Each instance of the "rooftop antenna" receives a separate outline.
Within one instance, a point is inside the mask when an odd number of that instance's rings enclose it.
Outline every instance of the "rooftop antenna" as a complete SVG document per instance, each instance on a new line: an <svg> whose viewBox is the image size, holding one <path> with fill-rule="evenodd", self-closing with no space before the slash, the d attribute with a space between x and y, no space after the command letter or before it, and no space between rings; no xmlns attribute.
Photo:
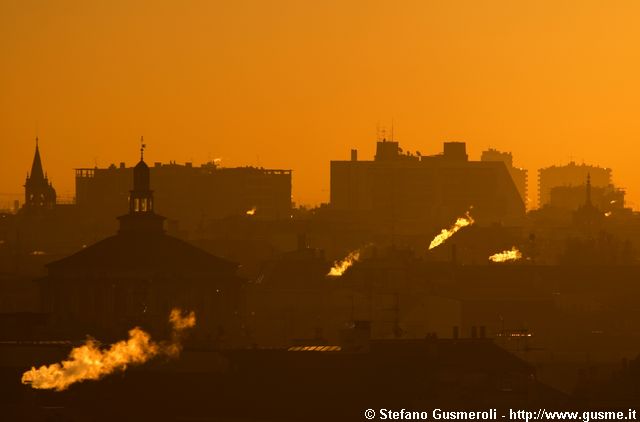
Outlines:
<svg viewBox="0 0 640 422"><path fill-rule="evenodd" d="M144 159L143 154L144 156L144 150L146 146L145 142L144 144L144 140L143 136L141 136L140 141L140 156L141 156L140 160L143 161Z"/></svg>
<svg viewBox="0 0 640 422"><path fill-rule="evenodd" d="M394 139L394 120L392 117L391 128L391 133L390 140L393 141Z"/></svg>

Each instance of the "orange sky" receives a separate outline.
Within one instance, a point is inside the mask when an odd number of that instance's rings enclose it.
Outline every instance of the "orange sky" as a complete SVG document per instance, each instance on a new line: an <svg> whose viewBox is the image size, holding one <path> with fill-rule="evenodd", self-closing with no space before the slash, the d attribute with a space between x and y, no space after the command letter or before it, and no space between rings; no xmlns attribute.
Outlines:
<svg viewBox="0 0 640 422"><path fill-rule="evenodd" d="M640 184L637 141L640 137L640 1L477 1L273 0L175 1L149 0L69 1L1 0L0 11L0 207L4 207L12 194L20 194L32 158L34 136L39 133L44 164L60 196L73 196L73 168L136 161L140 134L147 140L149 161L192 161L197 164L220 156L226 166L249 165L294 169L294 201L309 204L329 200L329 159L347 159L351 148L359 148L361 159L373 157L377 124L389 126L395 120L395 133L405 150L440 153L442 140L465 140L473 160L488 146L513 152L516 164L530 169L530 197L535 198L536 168L576 160L613 168L614 182L627 189L629 204L640 210Z"/></svg>

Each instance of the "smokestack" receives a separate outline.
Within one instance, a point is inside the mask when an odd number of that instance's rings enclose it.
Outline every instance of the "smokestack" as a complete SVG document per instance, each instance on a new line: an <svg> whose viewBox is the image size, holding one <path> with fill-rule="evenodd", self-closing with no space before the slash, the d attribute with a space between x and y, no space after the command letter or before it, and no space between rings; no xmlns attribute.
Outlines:
<svg viewBox="0 0 640 422"><path fill-rule="evenodd" d="M471 338L476 339L477 337L477 328L476 326L472 326L471 329Z"/></svg>
<svg viewBox="0 0 640 422"><path fill-rule="evenodd" d="M358 161L358 153L357 149L351 149L351 161Z"/></svg>
<svg viewBox="0 0 640 422"><path fill-rule="evenodd" d="M458 339L459 337L459 328L458 326L454 326L453 329L453 339Z"/></svg>

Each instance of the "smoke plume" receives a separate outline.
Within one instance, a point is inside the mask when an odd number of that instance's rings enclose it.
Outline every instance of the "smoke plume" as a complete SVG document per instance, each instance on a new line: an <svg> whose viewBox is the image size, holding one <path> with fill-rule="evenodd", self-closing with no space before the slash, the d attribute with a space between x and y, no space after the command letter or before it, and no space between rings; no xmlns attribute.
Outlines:
<svg viewBox="0 0 640 422"><path fill-rule="evenodd" d="M360 249L350 252L344 259L339 261L335 261L333 266L327 275L332 276L342 276L344 272L356 262L360 259Z"/></svg>
<svg viewBox="0 0 640 422"><path fill-rule="evenodd" d="M502 262L513 261L518 260L522 258L522 254L514 245L510 250L506 250L495 254L490 256L489 259L493 262Z"/></svg>
<svg viewBox="0 0 640 422"><path fill-rule="evenodd" d="M72 349L67 360L38 368L33 367L22 375L22 383L27 384L36 389L52 389L58 391L63 391L73 384L87 380L98 380L111 373L125 370L130 366L142 364L159 355L165 355L175 357L181 352L181 338L185 330L195 326L195 316L194 312L183 313L180 309L173 309L170 314L169 320L172 326L172 339L168 342L156 343L151 338L149 334L137 327L130 330L128 339L117 342L105 350L100 348L99 344L91 338L83 345Z"/></svg>
<svg viewBox="0 0 640 422"><path fill-rule="evenodd" d="M430 242L429 250L433 249L439 246L452 236L458 231L463 228L471 225L475 222L471 216L469 211L467 211L464 217L459 217L453 225L448 229L444 229Z"/></svg>

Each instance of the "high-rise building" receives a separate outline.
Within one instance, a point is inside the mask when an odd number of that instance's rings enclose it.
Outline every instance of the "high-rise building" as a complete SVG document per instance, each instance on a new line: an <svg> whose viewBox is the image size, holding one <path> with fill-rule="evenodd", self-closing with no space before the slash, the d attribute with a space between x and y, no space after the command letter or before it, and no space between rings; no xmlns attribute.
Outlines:
<svg viewBox="0 0 640 422"><path fill-rule="evenodd" d="M500 161L504 162L521 196L526 208L529 208L528 187L528 172L526 169L513 166L513 157L511 152L502 152L492 148L482 152L480 160L484 162L491 161Z"/></svg>
<svg viewBox="0 0 640 422"><path fill-rule="evenodd" d="M490 224L499 223L507 225L518 224L524 215L525 209L523 201L503 161L469 161L464 142L444 142L444 153L433 156L423 156L419 154L403 153L397 141L381 140L377 145L375 159L370 161L357 161L357 154L352 153L351 161L331 161L331 207L335 213L369 219L375 222L400 227L411 227L414 231L419 228L450 223L471 208L473 216L479 224Z"/></svg>
<svg viewBox="0 0 640 422"><path fill-rule="evenodd" d="M172 221L177 221L182 229L192 232L209 220L250 214L252 218L269 220L286 219L290 218L292 205L291 196L292 171L250 167L222 168L212 162L197 167L188 162L182 165L173 162L166 164L156 162L149 170L157 191L153 206L158 212L172 217ZM84 168L76 169L76 201L79 211L84 215L106 223L111 220L110 216L120 214L126 210L129 196L129 182L135 170L121 162L119 166L112 165L107 168Z"/></svg>
<svg viewBox="0 0 640 422"><path fill-rule="evenodd" d="M551 202L551 190L555 187L583 186L588 175L589 176L593 187L606 187L612 184L611 169L602 167L584 164L578 165L573 161L568 164L563 166L552 166L544 168L538 170L538 183L539 187L538 200L538 206L541 207Z"/></svg>

